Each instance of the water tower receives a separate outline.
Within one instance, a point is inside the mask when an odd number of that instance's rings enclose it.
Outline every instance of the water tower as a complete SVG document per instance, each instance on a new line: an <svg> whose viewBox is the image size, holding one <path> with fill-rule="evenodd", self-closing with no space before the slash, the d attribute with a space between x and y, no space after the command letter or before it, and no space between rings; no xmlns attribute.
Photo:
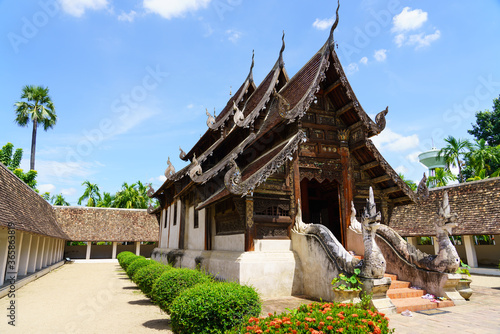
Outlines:
<svg viewBox="0 0 500 334"><path fill-rule="evenodd" d="M446 164L443 158L438 158L438 156L439 150L434 147L430 150L422 153L418 155L419 161L429 169L428 174L428 176L435 176L435 169L438 168L445 168Z"/></svg>

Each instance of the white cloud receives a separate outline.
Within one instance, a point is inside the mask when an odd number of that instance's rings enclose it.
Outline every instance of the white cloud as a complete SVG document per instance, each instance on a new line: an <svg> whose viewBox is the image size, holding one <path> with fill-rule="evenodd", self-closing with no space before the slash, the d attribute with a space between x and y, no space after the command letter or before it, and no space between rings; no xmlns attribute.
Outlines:
<svg viewBox="0 0 500 334"><path fill-rule="evenodd" d="M77 189L70 187L72 188L66 188L61 190L61 194L65 196L72 196L76 194L77 193Z"/></svg>
<svg viewBox="0 0 500 334"><path fill-rule="evenodd" d="M428 13L424 12L420 9L411 10L411 7L405 7L400 14L394 16L393 20L393 24L392 31L395 32L405 32L415 30L421 27L427 20Z"/></svg>
<svg viewBox="0 0 500 334"><path fill-rule="evenodd" d="M408 33L420 29L424 24L427 21L428 13L424 12L420 9L411 10L411 7L405 7L400 14L393 17L393 26L391 31L395 33L394 42L398 47L402 47L404 45L413 46L417 49L428 46L433 42L439 39L441 35L440 31L436 29L434 33L426 34L424 32L416 33Z"/></svg>
<svg viewBox="0 0 500 334"><path fill-rule="evenodd" d="M138 13L133 10L131 10L128 14L124 12L118 16L118 20L123 21L133 22L137 14Z"/></svg>
<svg viewBox="0 0 500 334"><path fill-rule="evenodd" d="M354 63L350 63L347 67L346 70L346 74L348 74L348 75L356 73L358 70L359 72L359 68L358 64Z"/></svg>
<svg viewBox="0 0 500 334"><path fill-rule="evenodd" d="M148 0L143 0L143 4L144 8L163 17L167 19L184 16L188 12L192 12L208 6L211 1L212 0Z"/></svg>
<svg viewBox="0 0 500 334"><path fill-rule="evenodd" d="M38 189L40 194L42 194L46 192L53 192L53 191L56 187L52 184L41 184L37 186L37 190Z"/></svg>
<svg viewBox="0 0 500 334"><path fill-rule="evenodd" d="M408 170L405 166L401 165L397 167L394 170L398 173L404 174L408 172Z"/></svg>
<svg viewBox="0 0 500 334"><path fill-rule="evenodd" d="M406 44L411 45L415 45L416 49L428 46L433 42L439 39L441 35L440 31L436 30L433 34L424 35L423 33L418 34L410 35Z"/></svg>
<svg viewBox="0 0 500 334"><path fill-rule="evenodd" d="M413 148L418 147L419 143L419 139L417 134L406 136L393 132L390 128L386 128L382 133L376 136L371 138L376 147L382 152L383 151L403 152Z"/></svg>
<svg viewBox="0 0 500 334"><path fill-rule="evenodd" d="M410 161L411 162L419 162L419 158L417 157L423 152L417 151L412 153L411 153L406 156L406 159Z"/></svg>
<svg viewBox="0 0 500 334"><path fill-rule="evenodd" d="M385 49L379 49L381 50L376 50L374 53L374 58L377 60L375 61L381 62L385 60L386 60L387 56L387 50Z"/></svg>
<svg viewBox="0 0 500 334"><path fill-rule="evenodd" d="M36 165L37 163L38 180L41 182L50 182L56 180L59 182L67 183L76 181L80 183L91 175L96 173L98 167L102 167L102 164L98 162L87 162L85 161L69 162L51 161L37 160Z"/></svg>
<svg viewBox="0 0 500 334"><path fill-rule="evenodd" d="M59 0L60 5L65 12L73 16L80 17L84 14L86 10L100 10L108 8L108 0Z"/></svg>
<svg viewBox="0 0 500 334"><path fill-rule="evenodd" d="M334 21L334 17L327 19L318 19L318 18L312 23L313 27L319 30L325 30L329 28L333 25Z"/></svg>
<svg viewBox="0 0 500 334"><path fill-rule="evenodd" d="M363 57L360 59L360 63L364 64L365 66L368 62L368 58L367 57Z"/></svg>
<svg viewBox="0 0 500 334"><path fill-rule="evenodd" d="M236 43L241 37L241 32L233 30L226 30L226 35L228 35L228 40L232 42L232 43Z"/></svg>
<svg viewBox="0 0 500 334"><path fill-rule="evenodd" d="M111 134L108 138L114 137L114 136L126 133L146 120L158 114L158 111L154 111L148 108L143 107L139 107L132 112L122 115L116 125L115 131L111 133Z"/></svg>

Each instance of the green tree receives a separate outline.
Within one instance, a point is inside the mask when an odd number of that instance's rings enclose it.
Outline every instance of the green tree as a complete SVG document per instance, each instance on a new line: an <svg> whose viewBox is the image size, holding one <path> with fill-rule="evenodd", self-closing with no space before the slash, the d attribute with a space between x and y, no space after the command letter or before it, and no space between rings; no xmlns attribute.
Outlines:
<svg viewBox="0 0 500 334"><path fill-rule="evenodd" d="M23 169L19 168L22 157L23 150L19 148L15 150L13 155L13 149L14 147L12 143L8 143L4 145L0 151L0 162L6 166L10 170L19 178L30 187L36 191L36 187L37 183L36 179L37 175L37 172L33 170L25 173Z"/></svg>
<svg viewBox="0 0 500 334"><path fill-rule="evenodd" d="M405 177L402 173L398 173L399 177L409 186L412 191L416 191L417 189L417 184L413 181L405 178Z"/></svg>
<svg viewBox="0 0 500 334"><path fill-rule="evenodd" d="M64 206L70 206L70 203L66 201L66 200L62 194L58 194L53 196L52 195L51 202L53 205Z"/></svg>
<svg viewBox="0 0 500 334"><path fill-rule="evenodd" d="M464 156L471 148L471 143L467 140L457 139L452 136L448 136L444 141L448 144L438 152L438 158L443 157L449 169L451 165L459 168L459 182L463 182L462 168L463 162L460 157Z"/></svg>
<svg viewBox="0 0 500 334"><path fill-rule="evenodd" d="M101 200L101 197L99 188L96 184L92 184L87 180L82 183L82 185L86 186L85 190L82 196L79 198L78 203L80 206L83 201L87 200L87 202L86 206L89 207L95 207L97 203Z"/></svg>
<svg viewBox="0 0 500 334"><path fill-rule="evenodd" d="M49 192L45 192L40 196L48 202L51 202L51 196Z"/></svg>
<svg viewBox="0 0 500 334"><path fill-rule="evenodd" d="M30 165L30 170L35 170L35 159L37 127L42 124L45 131L53 127L57 121L57 117L53 103L49 95L49 91L48 87L26 85L22 90L21 99L27 100L25 101L15 102L16 111L16 117L15 122L20 126L28 126L29 121L33 123Z"/></svg>
<svg viewBox="0 0 500 334"><path fill-rule="evenodd" d="M128 183L124 182L121 190L117 192L115 198L113 206L119 208L129 208L146 209L150 203L150 199L147 195L147 188L142 182L138 181L130 185Z"/></svg>
<svg viewBox="0 0 500 334"><path fill-rule="evenodd" d="M98 201L96 206L99 207L113 207L115 196L110 194L109 192L104 192L101 200Z"/></svg>
<svg viewBox="0 0 500 334"><path fill-rule="evenodd" d="M484 139L491 147L495 146L500 145L500 97L493 100L493 110L491 113L489 110L481 111L476 113L476 124L472 124L472 130L468 130L468 133L474 136L477 140Z"/></svg>
<svg viewBox="0 0 500 334"><path fill-rule="evenodd" d="M441 168L436 168L435 171L435 175L431 176L428 177L427 182L427 186L430 187L442 187L447 185L450 181L454 180L458 179L457 178L450 170Z"/></svg>

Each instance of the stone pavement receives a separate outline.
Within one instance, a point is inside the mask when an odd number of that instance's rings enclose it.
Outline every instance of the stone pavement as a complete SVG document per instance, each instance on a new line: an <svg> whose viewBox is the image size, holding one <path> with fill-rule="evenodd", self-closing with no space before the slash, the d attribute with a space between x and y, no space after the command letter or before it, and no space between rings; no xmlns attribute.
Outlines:
<svg viewBox="0 0 500 334"><path fill-rule="evenodd" d="M0 299L0 333L28 333L32 334L43 333L150 333L154 332L171 333L168 316L148 300L128 278L117 263L94 263L68 264L16 291L16 296L12 299L7 296ZM500 277L473 275L471 286L475 291L468 303L464 305L441 309L449 313L430 316L413 312L413 317L406 317L399 314L389 315L391 328L395 328L397 334L441 333L446 334L461 333L500 334ZM275 299L267 298L263 300L263 314L272 313L279 313L311 301L303 297L286 297ZM13 299L15 303L15 327L8 325L7 309Z"/></svg>
<svg viewBox="0 0 500 334"><path fill-rule="evenodd" d="M428 334L435 333L448 334L463 333L486 334L500 334L500 277L496 276L488 276L472 275L472 282L471 286L474 292L469 301L464 305L438 309L447 313L435 315L426 315L414 312L412 313L412 317L407 317L400 314L396 314L388 315L390 327L395 329L395 333L400 334ZM274 312L280 313L286 310L286 308L293 308L301 304L311 302L305 297L290 297L270 299L264 299L263 308L263 313Z"/></svg>

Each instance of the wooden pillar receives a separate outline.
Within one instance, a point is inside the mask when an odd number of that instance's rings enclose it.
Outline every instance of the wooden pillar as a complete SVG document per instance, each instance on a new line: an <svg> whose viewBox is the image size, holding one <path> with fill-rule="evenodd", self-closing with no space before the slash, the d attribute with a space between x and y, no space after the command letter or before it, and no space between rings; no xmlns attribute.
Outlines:
<svg viewBox="0 0 500 334"><path fill-rule="evenodd" d="M353 200L353 194L351 173L350 166L350 153L348 144L349 136L349 129L338 130L338 136L340 141L340 145L339 152L341 156L342 174L342 196L343 198L341 212L342 210L341 221L341 241L344 247L347 247L346 240L346 230L349 224L349 220L351 213L351 203Z"/></svg>
<svg viewBox="0 0 500 334"><path fill-rule="evenodd" d="M468 265L472 268L477 268L478 264L475 247L474 239L472 235L464 235L462 237L465 247L467 262Z"/></svg>
<svg viewBox="0 0 500 334"><path fill-rule="evenodd" d="M33 273L36 271L37 267L37 261L40 244L40 237L41 236L37 235L32 238L32 244L30 253L28 266L27 271L27 273Z"/></svg>
<svg viewBox="0 0 500 334"><path fill-rule="evenodd" d="M140 241L136 241L135 244L135 253L138 257L140 254L140 249L141 243Z"/></svg>
<svg viewBox="0 0 500 334"><path fill-rule="evenodd" d="M254 234L255 226L253 218L254 205L253 200L253 196L251 195L245 197L245 218L246 222L245 237L245 251L254 251Z"/></svg>
<svg viewBox="0 0 500 334"><path fill-rule="evenodd" d="M437 237L432 237L433 241L434 251L435 255L437 255L439 251L439 239L438 241Z"/></svg>
<svg viewBox="0 0 500 334"><path fill-rule="evenodd" d="M184 249L185 243L185 233L186 225L187 225L185 221L186 220L186 216L185 209L186 209L185 204L183 199L181 199L180 202L180 213L179 234L179 239L178 248L180 249Z"/></svg>
<svg viewBox="0 0 500 334"><path fill-rule="evenodd" d="M417 237L407 237L407 243L413 245L415 247L417 247L418 243L417 242Z"/></svg>
<svg viewBox="0 0 500 334"><path fill-rule="evenodd" d="M8 230L4 228L0 229L0 286L4 284L4 280L5 276L6 268L8 257Z"/></svg>
<svg viewBox="0 0 500 334"><path fill-rule="evenodd" d="M43 268L43 262L45 249L47 245L47 238L45 237L41 237L41 245L38 251L38 254L37 265L36 269L39 270Z"/></svg>
<svg viewBox="0 0 500 334"><path fill-rule="evenodd" d="M89 260L91 256L91 250L92 242L85 242L87 243L86 252L86 260Z"/></svg>
<svg viewBox="0 0 500 334"><path fill-rule="evenodd" d="M112 245L112 259L116 259L117 247L117 242L113 242Z"/></svg>
<svg viewBox="0 0 500 334"><path fill-rule="evenodd" d="M20 261L18 262L20 262L18 270L18 275L23 276L27 274L31 251L32 239L33 235L31 234L25 234L23 238L23 244L21 248Z"/></svg>
<svg viewBox="0 0 500 334"><path fill-rule="evenodd" d="M292 192L293 190L294 202L295 211L294 214L293 221L294 223L298 212L299 206L300 204L302 207L306 204L307 206L308 204L302 202L301 185L300 175L299 158L299 154L297 150L294 154L294 157L291 170L293 174L293 185Z"/></svg>

